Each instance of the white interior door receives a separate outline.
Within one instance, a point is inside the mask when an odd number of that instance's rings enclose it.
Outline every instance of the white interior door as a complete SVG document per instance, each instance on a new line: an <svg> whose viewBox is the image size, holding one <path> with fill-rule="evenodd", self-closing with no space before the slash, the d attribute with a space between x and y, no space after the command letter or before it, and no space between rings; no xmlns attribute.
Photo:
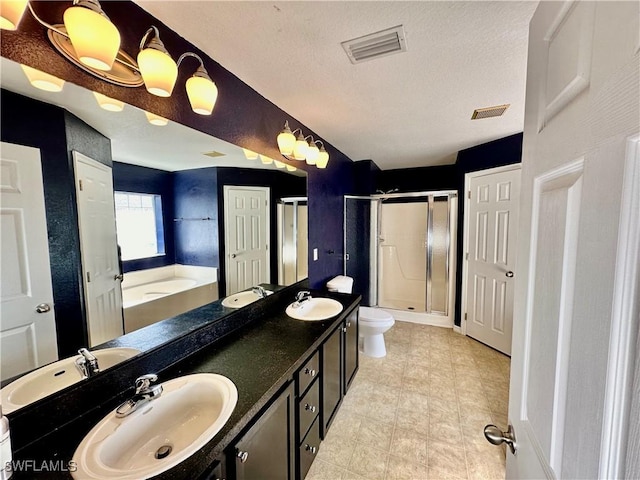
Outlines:
<svg viewBox="0 0 640 480"><path fill-rule="evenodd" d="M270 278L269 243L269 187L256 187L224 186L224 193L226 272L226 293L229 295L261 283L268 283Z"/></svg>
<svg viewBox="0 0 640 480"><path fill-rule="evenodd" d="M119 273L112 173L112 169L77 152L73 152L76 181L77 202L86 312L90 347L123 335L122 296Z"/></svg>
<svg viewBox="0 0 640 480"><path fill-rule="evenodd" d="M468 233L466 303L466 334L508 355L511 355L511 348L513 313L513 300L516 254L520 185L520 168L483 175L474 175L469 178L467 205Z"/></svg>
<svg viewBox="0 0 640 480"><path fill-rule="evenodd" d="M631 382L628 369L633 368L638 321L637 293L624 296L621 292L630 285L637 292L637 236L635 249L620 249L629 239L625 232L630 221L638 223L638 148L629 148L640 129L639 2L540 2L530 26L528 69L523 150L521 214L516 283L509 417L515 428L517 455L507 454L507 478L624 478L625 440L630 423L637 430L639 420L626 417ZM621 200L630 196L624 177L635 170L635 203ZM628 268L636 271L626 282L618 281L620 270ZM621 329L632 335L618 335Z"/></svg>
<svg viewBox="0 0 640 480"><path fill-rule="evenodd" d="M38 149L2 142L0 154L0 225L1 241L0 274L1 278L0 334L1 380L20 374L58 359L52 288L40 153Z"/></svg>

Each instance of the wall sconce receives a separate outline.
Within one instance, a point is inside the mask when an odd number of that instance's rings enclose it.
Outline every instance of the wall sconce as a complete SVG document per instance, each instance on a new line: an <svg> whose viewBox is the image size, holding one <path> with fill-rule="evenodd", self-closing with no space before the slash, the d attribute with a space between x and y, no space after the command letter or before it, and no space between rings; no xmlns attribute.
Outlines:
<svg viewBox="0 0 640 480"><path fill-rule="evenodd" d="M27 78L32 86L39 89L50 92L58 92L62 91L65 82L62 79L36 69L20 64L21 67Z"/></svg>
<svg viewBox="0 0 640 480"><path fill-rule="evenodd" d="M147 111L145 111L145 115L149 123L156 126L164 126L168 124L168 119L165 118L152 113Z"/></svg>
<svg viewBox="0 0 640 480"><path fill-rule="evenodd" d="M188 57L197 58L200 64L193 75L186 81L185 87L192 110L200 115L211 115L217 99L218 90L205 68L203 61L197 54L190 52L183 53L176 63L170 56L159 37L159 30L154 25L145 33L140 43L140 50L136 61L120 48L120 35L116 26L111 22L102 9L98 0L73 0L73 5L66 10L63 15L64 25L50 25L36 15L31 4L27 0L11 1L1 1L0 18L0 27L4 29L16 30L27 7L34 19L48 30L47 35L52 44L62 56L87 72L103 80L123 87L138 87L144 85L151 94L163 97L170 97L175 84L180 64Z"/></svg>
<svg viewBox="0 0 640 480"><path fill-rule="evenodd" d="M124 107L124 102L108 97L97 92L92 92L98 103L101 108L108 111L114 112L118 112L122 111Z"/></svg>
<svg viewBox="0 0 640 480"><path fill-rule="evenodd" d="M323 143L321 140L314 140L312 135L304 136L301 129L291 130L287 120L282 130L277 137L277 142L280 153L288 159L305 160L310 165L315 165L319 168L326 168L329 158ZM320 149L316 144L320 143ZM307 142L308 137L312 140Z"/></svg>

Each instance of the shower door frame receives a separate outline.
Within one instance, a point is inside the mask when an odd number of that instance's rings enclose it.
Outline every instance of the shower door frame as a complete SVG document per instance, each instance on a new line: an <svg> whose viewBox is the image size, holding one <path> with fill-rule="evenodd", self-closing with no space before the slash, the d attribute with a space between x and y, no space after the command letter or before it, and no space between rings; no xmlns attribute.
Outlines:
<svg viewBox="0 0 640 480"><path fill-rule="evenodd" d="M299 258L298 251L299 245L297 241L298 235L298 205L303 204L308 205L308 197L304 196L297 196L295 197L283 197L277 200L277 245L278 279L278 283L284 285L284 268L283 253L285 228L284 223L284 206L288 204L294 206L293 225L293 231L292 235L295 241L296 257L295 267L296 275L298 279L298 264ZM279 208L282 206L282 210Z"/></svg>
<svg viewBox="0 0 640 480"><path fill-rule="evenodd" d="M455 272L451 272L451 267L455 268L455 261L451 263L452 227L457 227L457 212L451 209L458 209L457 200L460 193L456 190L438 190L414 192L404 192L368 195L345 195L343 209L343 249L344 253L343 264L343 272L347 276L347 263L349 256L347 249L347 227L346 223L347 199L360 200L369 200L372 204L376 202L375 213L370 221L371 229L375 234L371 234L370 273L370 289L371 306L379 307L378 297L380 288L378 276L380 223L382 200L397 198L425 198L428 203L428 220L427 235L429 235L428 242L426 282L426 288L425 311L431 307L431 269L432 253L431 234L433 201L435 197L448 197L449 209L448 207L446 253L446 277L447 299L445 312L408 312L417 315L431 315L446 318L451 318L453 325L453 317L450 310L452 296L455 296L455 290L450 283L451 278L455 278ZM456 204L452 207L451 203L452 198L456 199ZM456 217L452 223L452 214L456 215ZM401 313L405 310L396 310ZM454 237L453 241L454 245L456 241ZM380 307L394 310L388 307Z"/></svg>

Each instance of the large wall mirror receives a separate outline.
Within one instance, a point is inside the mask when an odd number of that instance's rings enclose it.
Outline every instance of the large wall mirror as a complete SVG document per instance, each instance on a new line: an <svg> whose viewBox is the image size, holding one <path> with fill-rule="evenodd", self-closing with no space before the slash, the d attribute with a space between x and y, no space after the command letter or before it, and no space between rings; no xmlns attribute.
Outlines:
<svg viewBox="0 0 640 480"><path fill-rule="evenodd" d="M51 93L32 87L19 64L1 58L1 89L45 103L31 102L19 116L38 118L29 131L19 133L27 147L20 148L21 141L6 142L4 131L21 97L6 93L12 100L3 103L2 190L6 190L11 171L4 167L17 158L34 157L43 164L32 183L27 171L16 172L26 191L38 190L46 205L39 230L50 250L43 253L43 246L25 245L40 252L29 253L29 260L43 258L27 273L23 247L7 236L17 224L2 211L2 303L2 383L59 358L76 355L77 349L99 347L102 343L145 327L148 323L180 313L170 310L177 301L162 302L167 290L192 292L183 304L191 308L261 283L291 284L307 276L306 175L303 170L288 171L285 165L263 164L260 158L249 159L241 148L170 121L161 127L162 119L147 118L146 112L126 104L121 111L104 110L90 91L67 82L61 92ZM30 294L25 304L11 311L13 316L39 315L33 324L48 323L43 320L50 315L49 330L39 332L12 325L4 317L5 291L25 274L33 284L47 284L47 274L51 272L52 298L40 301ZM89 140L74 132L74 122L90 128L110 140L111 162L102 158L91 158ZM50 145L58 138L66 150L65 165L53 171L46 154L38 156L37 139L45 134ZM102 317L106 308L120 309L124 305L123 324L110 329ZM259 268L255 268L256 260L244 253L254 238L261 239L259 248L265 251ZM259 237L250 228L255 219L250 207L260 204L264 217ZM39 105L47 104L45 116L56 117L59 108L61 123L44 127ZM76 229L77 244L63 242L56 232ZM136 310L147 299L158 300L151 313ZM50 343L41 347L25 339L28 335ZM117 215L117 227L111 223L105 212ZM66 182L69 191L60 196L60 184ZM8 360L23 350L23 361ZM63 280L60 272L71 269ZM143 320L147 313L156 320ZM98 288L100 281L111 286ZM160 270L158 279L150 273ZM19 144L16 151L8 143Z"/></svg>

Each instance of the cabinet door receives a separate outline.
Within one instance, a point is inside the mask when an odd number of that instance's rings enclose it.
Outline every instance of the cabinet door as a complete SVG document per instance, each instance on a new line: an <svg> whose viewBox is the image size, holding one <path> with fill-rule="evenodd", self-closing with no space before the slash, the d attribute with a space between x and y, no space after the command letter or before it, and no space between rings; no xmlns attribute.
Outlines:
<svg viewBox="0 0 640 480"><path fill-rule="evenodd" d="M346 393L358 369L359 361L358 338L359 334L358 317L358 307L346 318L345 329L345 366L344 389L344 393Z"/></svg>
<svg viewBox="0 0 640 480"><path fill-rule="evenodd" d="M242 438L236 443L234 453L235 454L236 480L260 480L275 479L282 480L286 479L293 480L294 464L294 444L293 415L294 401L293 382L285 389Z"/></svg>
<svg viewBox="0 0 640 480"><path fill-rule="evenodd" d="M322 438L325 438L327 431L342 398L342 352L343 324L342 322L327 339L322 346L322 432Z"/></svg>

